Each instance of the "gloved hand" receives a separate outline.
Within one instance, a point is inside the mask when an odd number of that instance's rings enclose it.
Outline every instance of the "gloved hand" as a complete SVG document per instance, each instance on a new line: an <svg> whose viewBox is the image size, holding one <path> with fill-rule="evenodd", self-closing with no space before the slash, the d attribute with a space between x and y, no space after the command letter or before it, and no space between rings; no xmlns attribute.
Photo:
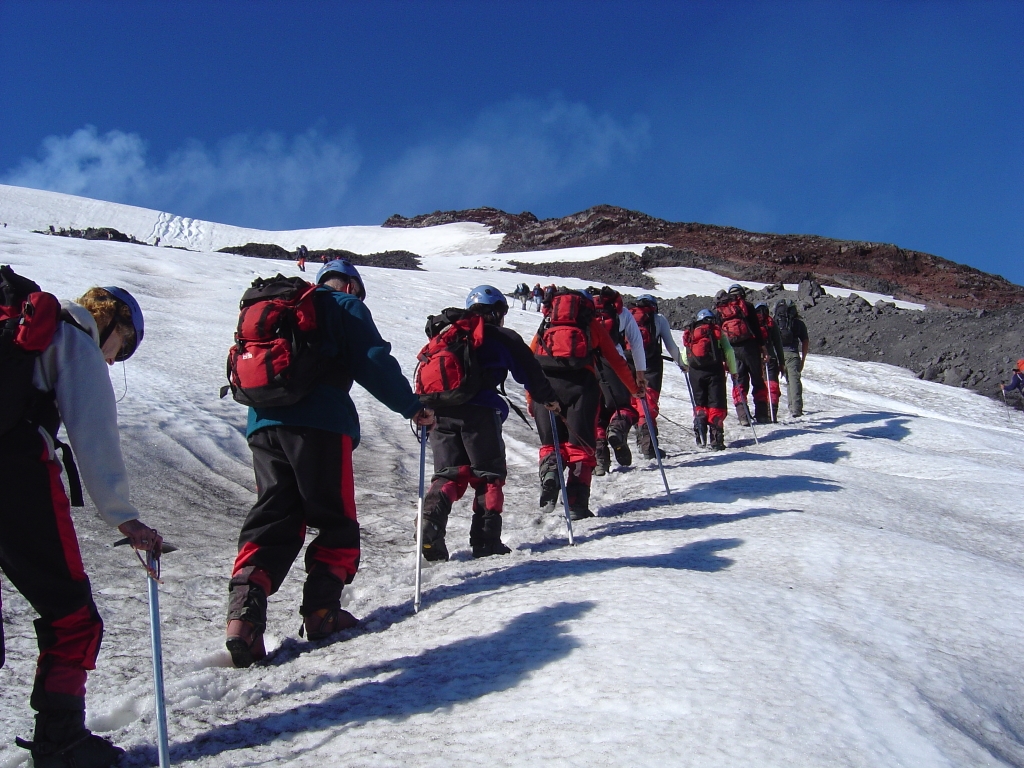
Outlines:
<svg viewBox="0 0 1024 768"><path fill-rule="evenodd" d="M417 426L430 426L436 422L434 411L428 408L423 408L414 415L412 419Z"/></svg>
<svg viewBox="0 0 1024 768"><path fill-rule="evenodd" d="M636 385L636 394L633 396L640 397L645 396L647 387L646 378L646 371L636 371L635 375Z"/></svg>
<svg viewBox="0 0 1024 768"><path fill-rule="evenodd" d="M561 408L559 402L553 401L545 404L545 408L549 411L555 413L556 415L561 413Z"/></svg>

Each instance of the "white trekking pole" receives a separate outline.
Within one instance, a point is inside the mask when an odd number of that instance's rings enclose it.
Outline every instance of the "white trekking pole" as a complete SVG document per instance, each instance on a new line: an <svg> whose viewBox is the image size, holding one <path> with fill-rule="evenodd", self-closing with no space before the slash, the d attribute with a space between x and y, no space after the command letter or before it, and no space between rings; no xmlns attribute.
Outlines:
<svg viewBox="0 0 1024 768"><path fill-rule="evenodd" d="M748 424L750 427L755 441L755 445L759 445L759 443L754 425L754 419L746 402L744 402L744 408L746 412L748 420Z"/></svg>
<svg viewBox="0 0 1024 768"><path fill-rule="evenodd" d="M765 363L765 383L768 393L768 399L771 418L774 423L777 419L777 407L772 405L770 383L769 361L766 358Z"/></svg>
<svg viewBox="0 0 1024 768"><path fill-rule="evenodd" d="M561 495L566 523L569 542L570 546L574 546L574 540L569 506L560 447L557 431L557 423L555 415L553 411L548 411L550 419L554 451L556 458Z"/></svg>
<svg viewBox="0 0 1024 768"><path fill-rule="evenodd" d="M426 426L420 426L420 442L419 481L418 488L418 506L416 522L417 529L416 538L416 550L415 587L413 607L415 613L419 613L421 602L421 578L422 562L423 528L424 489L425 481L425 458L427 430Z"/></svg>
<svg viewBox="0 0 1024 768"><path fill-rule="evenodd" d="M640 400L644 414L648 431L651 439L655 454L668 498L670 503L674 503L669 486L663 464L660 450L658 444L647 400L644 395Z"/></svg>
<svg viewBox="0 0 1024 768"><path fill-rule="evenodd" d="M1005 390L1001 390L1002 397L1004 401L1005 411L1008 423L1012 426L1012 422L1010 414L1010 410L1008 404L1005 392Z"/></svg>
<svg viewBox="0 0 1024 768"><path fill-rule="evenodd" d="M156 717L159 763L160 768L170 767L163 669L158 585L159 558L148 550L147 555L148 587L152 656L153 660L155 689Z"/></svg>
<svg viewBox="0 0 1024 768"><path fill-rule="evenodd" d="M153 551L146 551L145 565L147 570L149 612L150 618L150 634L154 675L154 694L158 745L159 768L170 768L164 681L158 586L160 573L160 554L154 555ZM161 554L177 551L177 547L164 541L161 547ZM114 546L129 544L130 540L126 538L115 542Z"/></svg>

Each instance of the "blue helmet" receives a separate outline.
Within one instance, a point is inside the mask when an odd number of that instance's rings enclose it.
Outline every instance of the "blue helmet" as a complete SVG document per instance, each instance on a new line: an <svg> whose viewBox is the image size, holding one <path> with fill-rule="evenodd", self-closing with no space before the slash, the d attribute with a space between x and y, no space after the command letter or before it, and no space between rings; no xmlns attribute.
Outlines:
<svg viewBox="0 0 1024 768"><path fill-rule="evenodd" d="M364 284L358 272L351 262L346 259L335 259L323 265L317 274L316 281L317 285L321 285L329 278L331 274L338 274L350 279L355 279L358 284L358 288L357 297L361 300L365 299L365 289Z"/></svg>
<svg viewBox="0 0 1024 768"><path fill-rule="evenodd" d="M742 285L738 284L732 284L728 289L728 294L737 294L743 296L746 294L746 289Z"/></svg>
<svg viewBox="0 0 1024 768"><path fill-rule="evenodd" d="M507 301L503 293L495 287L488 285L480 285L473 289L467 296L465 302L465 308L469 309L477 305L486 305L491 306L502 314L506 314L509 308Z"/></svg>
<svg viewBox="0 0 1024 768"><path fill-rule="evenodd" d="M131 357L141 343L144 336L144 318L141 308L135 298L127 291L121 288L113 286L101 287L129 309L134 331L134 343L122 347L115 358L116 361L124 361ZM115 325L111 323L109 331L113 331Z"/></svg>
<svg viewBox="0 0 1024 768"><path fill-rule="evenodd" d="M711 310L707 309L702 309L697 313L696 318L698 321L709 320L715 320L715 315Z"/></svg>
<svg viewBox="0 0 1024 768"><path fill-rule="evenodd" d="M636 297L635 304L638 306L645 306L643 305L653 306L657 311L658 307L657 298L650 294L641 294Z"/></svg>

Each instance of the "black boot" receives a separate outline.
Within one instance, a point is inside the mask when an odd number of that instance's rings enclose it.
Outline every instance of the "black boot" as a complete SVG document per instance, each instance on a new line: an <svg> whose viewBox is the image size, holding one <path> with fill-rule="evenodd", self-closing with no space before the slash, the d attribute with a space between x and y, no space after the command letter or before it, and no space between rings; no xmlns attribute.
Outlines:
<svg viewBox="0 0 1024 768"><path fill-rule="evenodd" d="M233 665L237 668L246 668L267 657L263 637L267 619L267 595L262 587L249 581L255 567L246 567L233 576L229 584L229 601L225 645L231 656Z"/></svg>
<svg viewBox="0 0 1024 768"><path fill-rule="evenodd" d="M614 421L610 424L607 434L608 443L614 453L617 463L621 466L630 466L632 463L632 455L628 446L627 437L630 426L623 421L618 422Z"/></svg>
<svg viewBox="0 0 1024 768"><path fill-rule="evenodd" d="M694 419L693 423L696 442L697 446L706 446L708 442L708 428L707 417L705 413L699 413Z"/></svg>
<svg viewBox="0 0 1024 768"><path fill-rule="evenodd" d="M724 450L726 447L724 439L724 430L722 426L708 425L708 436L710 447L714 450Z"/></svg>
<svg viewBox="0 0 1024 768"><path fill-rule="evenodd" d="M475 507L470 529L470 542L474 558L508 554L512 551L501 541L502 519L500 512L493 510L481 510Z"/></svg>
<svg viewBox="0 0 1024 768"><path fill-rule="evenodd" d="M422 523L422 555L426 560L432 562L449 560L449 555L445 542L446 526L451 509L451 502L442 490L446 480L442 478L436 478L432 484L424 499L424 511Z"/></svg>
<svg viewBox="0 0 1024 768"><path fill-rule="evenodd" d="M539 504L542 511L547 512L554 511L560 491L560 483L557 463L557 459L553 453L541 460L539 468L541 491Z"/></svg>
<svg viewBox="0 0 1024 768"><path fill-rule="evenodd" d="M766 401L755 401L754 417L757 424L772 424L770 404Z"/></svg>
<svg viewBox="0 0 1024 768"><path fill-rule="evenodd" d="M741 426L749 426L750 424L748 407L747 407L746 403L735 404L736 413L738 421Z"/></svg>
<svg viewBox="0 0 1024 768"><path fill-rule="evenodd" d="M16 739L17 745L31 751L34 765L38 768L107 768L118 763L124 751L107 740L88 731L84 724L85 709L61 710L41 710L36 716L35 734L32 742Z"/></svg>
<svg viewBox="0 0 1024 768"><path fill-rule="evenodd" d="M590 469L584 466L582 462L577 462L570 466L566 488L569 507L570 519L575 520L580 520L596 516L589 508L590 486Z"/></svg>
<svg viewBox="0 0 1024 768"><path fill-rule="evenodd" d="M598 440L596 446L596 459L597 463L594 471L594 475L599 476L603 476L607 474L610 469L610 452L607 440Z"/></svg>

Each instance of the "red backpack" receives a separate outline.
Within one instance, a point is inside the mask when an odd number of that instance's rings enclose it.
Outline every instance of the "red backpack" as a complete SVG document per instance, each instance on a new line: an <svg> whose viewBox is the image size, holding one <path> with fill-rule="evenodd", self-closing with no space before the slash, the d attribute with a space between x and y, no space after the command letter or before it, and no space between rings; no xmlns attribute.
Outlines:
<svg viewBox="0 0 1024 768"><path fill-rule="evenodd" d="M588 294L562 287L553 291L543 306L544 317L537 331L537 349L534 354L543 369L580 369L588 367L592 361L589 327L595 316L595 304Z"/></svg>
<svg viewBox="0 0 1024 768"><path fill-rule="evenodd" d="M42 292L36 283L15 273L10 266L0 266L0 364L0 402L4 403L0 417L0 435L4 435L23 419L32 418L41 394L32 384L35 361L50 344L61 320L61 308L58 299L50 293Z"/></svg>
<svg viewBox="0 0 1024 768"><path fill-rule="evenodd" d="M658 336L655 324L655 317L658 312L656 307L648 305L642 306L634 306L630 307L630 311L637 323L643 340L644 350L650 349L658 340Z"/></svg>
<svg viewBox="0 0 1024 768"><path fill-rule="evenodd" d="M759 334L751 325L748 314L745 300L737 298L718 306L715 311L721 322L721 328L731 343L735 346L759 338Z"/></svg>
<svg viewBox="0 0 1024 768"><path fill-rule="evenodd" d="M623 304L621 295L614 291L606 288L593 297L595 308L595 316L608 333L612 340L617 346L624 347L624 340L620 329L619 314L622 310Z"/></svg>
<svg viewBox="0 0 1024 768"><path fill-rule="evenodd" d="M724 359L721 348L722 330L718 324L712 320L700 320L692 323L683 330L683 343L686 349L688 365L698 369L713 370L717 365L720 369Z"/></svg>
<svg viewBox="0 0 1024 768"><path fill-rule="evenodd" d="M317 287L298 277L287 278L279 274L267 280L258 277L242 296L235 341L229 352L227 363L228 385L221 390L222 398L230 390L234 399L243 405L261 407L292 405L308 395L321 380L321 371L314 294Z"/></svg>
<svg viewBox="0 0 1024 768"><path fill-rule="evenodd" d="M61 451L62 459L68 478L70 504L74 507L84 506L81 482L70 447L57 439L59 418L53 395L41 392L33 385L34 366L39 355L50 345L61 322L68 322L76 327L81 328L70 316L64 315L58 299L50 293L42 292L36 283L15 273L10 266L0 266L0 401L4 406L0 414L0 437L24 420L39 424L50 433L55 447Z"/></svg>
<svg viewBox="0 0 1024 768"><path fill-rule="evenodd" d="M423 405L431 408L457 406L468 402L480 390L483 378L476 351L484 342L485 324L481 315L456 308L448 308L440 314L428 318L426 332L430 340L417 355L418 362L414 377L415 391Z"/></svg>

